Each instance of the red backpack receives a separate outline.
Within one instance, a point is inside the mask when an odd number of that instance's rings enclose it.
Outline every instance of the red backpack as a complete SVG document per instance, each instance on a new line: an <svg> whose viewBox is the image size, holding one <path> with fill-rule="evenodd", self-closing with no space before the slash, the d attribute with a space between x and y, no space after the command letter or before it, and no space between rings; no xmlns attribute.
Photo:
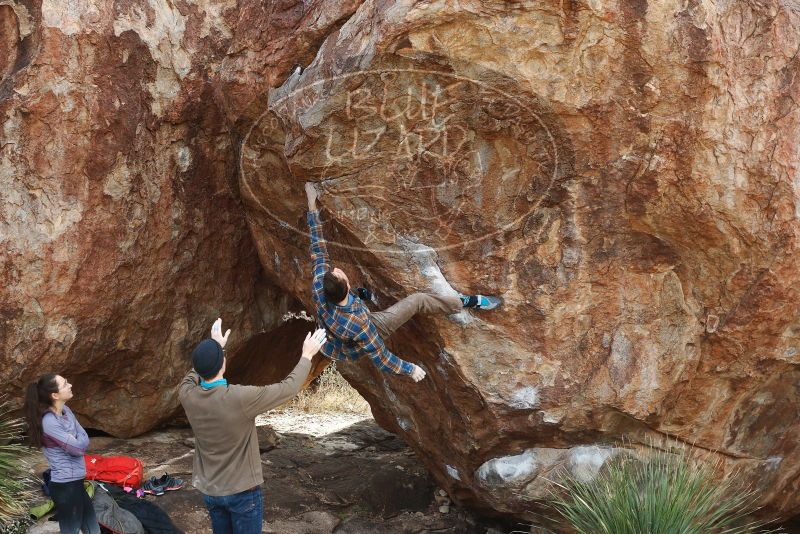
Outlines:
<svg viewBox="0 0 800 534"><path fill-rule="evenodd" d="M88 455L84 455L86 469L86 479L110 483L122 486L126 486L137 488L141 486L143 479L143 465L141 461L135 458L126 456L112 456Z"/></svg>

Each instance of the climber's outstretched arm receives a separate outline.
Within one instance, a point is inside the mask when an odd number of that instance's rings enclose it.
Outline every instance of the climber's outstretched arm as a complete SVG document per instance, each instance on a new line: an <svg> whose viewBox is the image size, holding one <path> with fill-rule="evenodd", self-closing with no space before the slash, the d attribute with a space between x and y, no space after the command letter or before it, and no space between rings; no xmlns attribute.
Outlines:
<svg viewBox="0 0 800 534"><path fill-rule="evenodd" d="M330 271L330 260L328 255L326 242L322 234L322 225L316 202L319 196L319 194L313 182L306 182L305 187L308 203L308 209L307 220L309 231L311 238L310 251L312 262L312 295L316 305L324 302L323 289L323 277L326 272Z"/></svg>
<svg viewBox="0 0 800 534"><path fill-rule="evenodd" d="M360 354L369 356L375 365L382 371L400 375L405 375L409 376L416 382L422 380L426 375L425 371L419 366L401 359L387 349L377 330L373 324L370 322L363 327L360 334L356 337L355 341L360 347Z"/></svg>

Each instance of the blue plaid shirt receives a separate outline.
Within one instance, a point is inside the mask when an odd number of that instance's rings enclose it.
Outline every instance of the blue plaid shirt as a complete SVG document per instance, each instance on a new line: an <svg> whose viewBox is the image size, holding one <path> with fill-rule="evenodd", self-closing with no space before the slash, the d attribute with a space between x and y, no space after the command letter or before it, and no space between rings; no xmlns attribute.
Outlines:
<svg viewBox="0 0 800 534"><path fill-rule="evenodd" d="M323 275L331 269L326 243L322 235L321 223L318 211L308 211L307 218L311 239L310 250L313 268L312 296L315 304L318 320L328 332L329 341L320 350L325 357L341 361L358 359L363 356L369 356L377 367L383 371L398 374L410 375L415 366L397 357L386 348L376 328L370 319L367 307L359 298L351 294L347 305L341 305L327 302L323 290Z"/></svg>

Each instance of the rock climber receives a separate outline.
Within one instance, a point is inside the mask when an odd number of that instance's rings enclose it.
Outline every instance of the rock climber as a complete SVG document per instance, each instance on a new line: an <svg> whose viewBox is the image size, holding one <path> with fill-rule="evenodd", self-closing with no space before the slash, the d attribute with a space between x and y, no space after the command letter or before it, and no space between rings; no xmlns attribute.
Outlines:
<svg viewBox="0 0 800 534"><path fill-rule="evenodd" d="M358 288L358 296L352 293L348 277L340 268L332 268L323 236L317 202L321 194L313 182L306 182L305 187L308 204L307 221L311 238L310 248L313 270L312 294L318 320L328 333L328 340L320 351L326 357L340 361L355 360L367 355L381 371L410 376L417 383L427 375L420 366L400 359L386 348L383 341L415 315L436 313L451 314L457 313L463 308L489 310L497 307L502 301L496 297L477 295L439 295L431 293L415 293L401 300L387 309L374 313L369 311L364 301L370 299L371 293L364 288Z"/></svg>

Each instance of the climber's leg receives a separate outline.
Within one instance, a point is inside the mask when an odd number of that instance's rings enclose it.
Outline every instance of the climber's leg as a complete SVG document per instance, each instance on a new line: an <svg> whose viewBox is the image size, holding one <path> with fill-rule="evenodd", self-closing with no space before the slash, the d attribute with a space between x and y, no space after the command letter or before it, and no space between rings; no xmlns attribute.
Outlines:
<svg viewBox="0 0 800 534"><path fill-rule="evenodd" d="M462 307L462 300L456 296L445 296L428 293L415 293L405 298L383 311L371 313L370 318L383 338L387 338L402 325L417 314L431 314L435 313L450 314L458 313Z"/></svg>

